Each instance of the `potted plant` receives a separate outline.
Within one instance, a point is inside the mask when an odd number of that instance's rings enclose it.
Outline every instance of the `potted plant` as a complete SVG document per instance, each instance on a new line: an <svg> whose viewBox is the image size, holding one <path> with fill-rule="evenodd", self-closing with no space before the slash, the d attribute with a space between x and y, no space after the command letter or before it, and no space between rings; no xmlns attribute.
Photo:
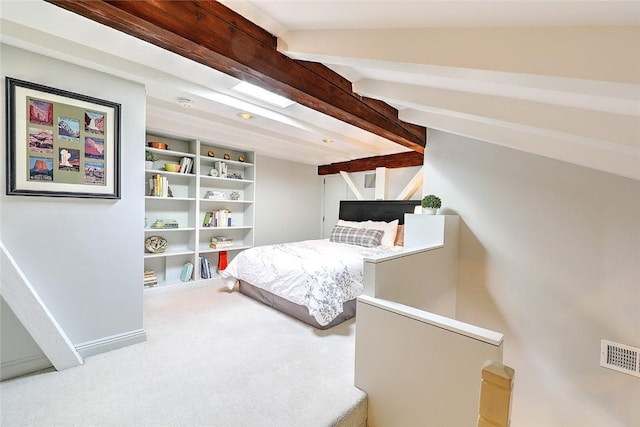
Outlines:
<svg viewBox="0 0 640 427"><path fill-rule="evenodd" d="M145 164L145 168L148 169L152 169L153 167L153 162L158 160L158 158L156 154L152 152L146 151Z"/></svg>
<svg viewBox="0 0 640 427"><path fill-rule="evenodd" d="M441 198L431 194L424 197L421 201L422 213L425 214L436 215L437 211L441 206Z"/></svg>

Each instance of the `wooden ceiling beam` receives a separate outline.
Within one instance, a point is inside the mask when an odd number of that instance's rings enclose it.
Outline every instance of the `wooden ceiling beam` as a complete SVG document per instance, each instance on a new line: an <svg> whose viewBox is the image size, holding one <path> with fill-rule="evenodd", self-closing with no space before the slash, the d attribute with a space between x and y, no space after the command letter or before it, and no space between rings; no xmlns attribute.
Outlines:
<svg viewBox="0 0 640 427"><path fill-rule="evenodd" d="M423 166L424 154L413 151L381 156L377 156L348 161L318 166L318 175L323 175L336 174L342 172L357 172L374 170L379 167L394 168L418 166Z"/></svg>
<svg viewBox="0 0 640 427"><path fill-rule="evenodd" d="M220 3L212 0L171 0L155 1L123 0L46 0L51 3L210 67L240 79L260 86L308 107L422 153L426 144L426 128L399 121L396 110L380 101L364 99L352 91L350 82L321 64L291 59L276 50L277 38Z"/></svg>

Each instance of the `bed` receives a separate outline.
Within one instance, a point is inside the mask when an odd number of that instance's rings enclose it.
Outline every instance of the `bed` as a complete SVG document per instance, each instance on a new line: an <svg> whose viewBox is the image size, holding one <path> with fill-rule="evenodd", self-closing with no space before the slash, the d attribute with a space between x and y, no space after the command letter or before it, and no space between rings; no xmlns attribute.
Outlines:
<svg viewBox="0 0 640 427"><path fill-rule="evenodd" d="M230 290L237 289L243 294L272 307L318 329L328 329L354 317L356 309L356 297L362 292L363 264L364 257L401 249L401 238L405 213L413 213L415 206L419 205L419 200L404 201L340 201L339 220L333 230L330 238L261 246L248 249L238 254L221 274L222 281Z"/></svg>

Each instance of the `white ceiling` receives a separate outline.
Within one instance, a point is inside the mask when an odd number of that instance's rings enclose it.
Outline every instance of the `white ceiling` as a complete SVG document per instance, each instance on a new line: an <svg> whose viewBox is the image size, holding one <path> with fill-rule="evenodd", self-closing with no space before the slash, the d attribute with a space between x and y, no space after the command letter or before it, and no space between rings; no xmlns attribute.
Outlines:
<svg viewBox="0 0 640 427"><path fill-rule="evenodd" d="M468 0L464 1L456 0L223 0L219 1L279 36L290 30L339 29L371 29L449 27L493 27L635 25L640 24L640 6L637 1L599 1L577 0L562 1L550 0Z"/></svg>
<svg viewBox="0 0 640 427"><path fill-rule="evenodd" d="M395 105L403 120L496 144L640 180L640 1L562 1L302 0L226 0L221 2L279 37L279 50L291 57L324 63L353 82L354 92ZM148 96L147 127L153 130L241 146L266 154L314 165L405 151L401 146L298 105L281 110L249 104L228 91L237 80L39 0L18 1L0 0L0 31L4 42L145 83ZM194 108L184 110L176 103L179 96L194 100ZM239 111L251 111L257 117L246 122L236 116ZM328 144L321 141L328 136L335 142Z"/></svg>

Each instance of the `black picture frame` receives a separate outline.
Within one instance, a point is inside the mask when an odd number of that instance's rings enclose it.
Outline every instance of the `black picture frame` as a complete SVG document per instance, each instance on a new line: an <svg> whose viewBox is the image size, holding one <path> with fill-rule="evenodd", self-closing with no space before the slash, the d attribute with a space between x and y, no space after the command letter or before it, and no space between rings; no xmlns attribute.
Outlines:
<svg viewBox="0 0 640 427"><path fill-rule="evenodd" d="M120 124L121 106L117 103L13 78L5 77L6 101L6 151L7 195L115 199L120 199Z"/></svg>

